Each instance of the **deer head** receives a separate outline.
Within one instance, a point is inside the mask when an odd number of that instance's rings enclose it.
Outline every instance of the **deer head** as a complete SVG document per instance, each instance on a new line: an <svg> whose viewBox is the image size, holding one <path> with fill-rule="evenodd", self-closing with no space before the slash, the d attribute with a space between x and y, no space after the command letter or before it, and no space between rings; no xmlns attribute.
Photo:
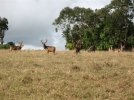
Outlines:
<svg viewBox="0 0 134 100"><path fill-rule="evenodd" d="M24 45L23 46L23 41L17 43L20 44L17 46L23 47Z"/></svg>
<svg viewBox="0 0 134 100"><path fill-rule="evenodd" d="M46 39L46 42L43 42L41 39L41 43L42 43L45 50L47 47L46 45L47 41Z"/></svg>

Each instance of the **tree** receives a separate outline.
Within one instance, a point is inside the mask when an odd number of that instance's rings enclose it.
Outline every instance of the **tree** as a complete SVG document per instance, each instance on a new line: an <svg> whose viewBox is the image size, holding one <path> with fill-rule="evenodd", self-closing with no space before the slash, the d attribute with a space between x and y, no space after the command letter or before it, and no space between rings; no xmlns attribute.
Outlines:
<svg viewBox="0 0 134 100"><path fill-rule="evenodd" d="M56 19L55 20L53 24L58 27L55 29L61 30L63 34L63 36L66 40L66 44L70 43L74 45L73 46L74 48L77 43L78 40L79 42L82 38L84 34L83 31L87 29L85 28L90 28L87 26L89 26L94 23L92 23L92 18L93 10L84 8L76 7L72 9L72 8L67 7L63 9L60 13L59 17Z"/></svg>
<svg viewBox="0 0 134 100"><path fill-rule="evenodd" d="M0 44L3 44L4 40L3 42L3 39L5 35L5 30L8 30L8 20L5 18L1 18L0 16Z"/></svg>
<svg viewBox="0 0 134 100"><path fill-rule="evenodd" d="M115 36L113 37L117 37L116 39L118 40L115 40L119 43L116 43L120 46L123 45L127 47L128 43L128 37L133 34L134 34L132 31L130 31L132 27L134 28L132 20L134 19L134 13L133 15L134 7L134 1L132 0L113 0L109 6L111 13L110 11L111 15L111 26L113 27L109 28L113 30L111 31L113 31Z"/></svg>
<svg viewBox="0 0 134 100"><path fill-rule="evenodd" d="M93 10L89 8L88 9L79 7L71 8L67 7L63 9L60 13L59 17L56 20L55 18L54 24L57 28L55 29L60 30L61 30L63 34L63 36L66 40L66 44L73 44L73 47L76 47L77 42L80 41L81 41L82 47L83 49L87 49L91 46L94 45L97 49L102 50L109 50L107 49L112 47L116 48L120 48L124 46L127 48L134 46L134 12L134 1L132 0L112 0L110 4L106 5L104 8Z"/></svg>
<svg viewBox="0 0 134 100"><path fill-rule="evenodd" d="M108 5L103 8L100 9L96 11L96 15L97 14L100 21L99 27L98 29L99 35L100 33L99 40L100 40L99 44L99 48L102 49L107 49L112 46L112 47L116 47L119 48L123 45L128 46L128 38L131 34L132 37L133 32L132 30L134 26L132 21L134 18L133 9L134 11L134 2L131 0L112 0L111 4Z"/></svg>

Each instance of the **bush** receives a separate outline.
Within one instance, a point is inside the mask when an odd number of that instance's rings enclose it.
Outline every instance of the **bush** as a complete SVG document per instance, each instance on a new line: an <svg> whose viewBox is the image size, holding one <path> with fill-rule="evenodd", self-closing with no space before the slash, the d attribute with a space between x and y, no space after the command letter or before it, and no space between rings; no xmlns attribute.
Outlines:
<svg viewBox="0 0 134 100"><path fill-rule="evenodd" d="M9 47L10 49L9 44L0 44L0 49L9 49Z"/></svg>
<svg viewBox="0 0 134 100"><path fill-rule="evenodd" d="M15 43L13 42L9 42L6 44L11 45L15 45Z"/></svg>
<svg viewBox="0 0 134 100"><path fill-rule="evenodd" d="M69 49L70 50L74 49L73 48L73 44L71 43L66 43L65 48Z"/></svg>

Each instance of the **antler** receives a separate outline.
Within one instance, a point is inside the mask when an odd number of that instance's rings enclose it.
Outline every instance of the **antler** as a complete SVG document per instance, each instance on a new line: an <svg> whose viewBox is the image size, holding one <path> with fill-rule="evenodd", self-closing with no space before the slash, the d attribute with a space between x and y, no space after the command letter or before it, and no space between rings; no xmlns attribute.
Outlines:
<svg viewBox="0 0 134 100"><path fill-rule="evenodd" d="M19 42L18 40L17 42L19 46L21 46L23 42L24 41Z"/></svg>
<svg viewBox="0 0 134 100"><path fill-rule="evenodd" d="M23 41L17 43L21 46L23 46L22 43L23 45Z"/></svg>
<svg viewBox="0 0 134 100"><path fill-rule="evenodd" d="M47 43L47 39L46 42L44 43Z"/></svg>
<svg viewBox="0 0 134 100"><path fill-rule="evenodd" d="M22 41L20 42L16 41L20 44L24 42Z"/></svg>
<svg viewBox="0 0 134 100"><path fill-rule="evenodd" d="M22 44L24 42L22 41L18 43Z"/></svg>
<svg viewBox="0 0 134 100"><path fill-rule="evenodd" d="M41 39L42 44L44 44L44 43Z"/></svg>
<svg viewBox="0 0 134 100"><path fill-rule="evenodd" d="M41 39L42 44L46 44L47 43L47 39L46 42L43 42Z"/></svg>

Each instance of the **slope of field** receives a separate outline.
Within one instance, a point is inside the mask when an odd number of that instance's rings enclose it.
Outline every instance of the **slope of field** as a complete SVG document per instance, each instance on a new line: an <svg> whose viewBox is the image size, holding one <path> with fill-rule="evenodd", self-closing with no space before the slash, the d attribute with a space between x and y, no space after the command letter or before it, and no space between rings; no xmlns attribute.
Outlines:
<svg viewBox="0 0 134 100"><path fill-rule="evenodd" d="M89 53L82 51L80 55L75 55L73 51L57 52L54 56L52 53L48 54L44 51L14 51L10 52L7 50L0 50L0 100L134 100L134 53L132 52L114 53L116 52L103 52Z"/></svg>

